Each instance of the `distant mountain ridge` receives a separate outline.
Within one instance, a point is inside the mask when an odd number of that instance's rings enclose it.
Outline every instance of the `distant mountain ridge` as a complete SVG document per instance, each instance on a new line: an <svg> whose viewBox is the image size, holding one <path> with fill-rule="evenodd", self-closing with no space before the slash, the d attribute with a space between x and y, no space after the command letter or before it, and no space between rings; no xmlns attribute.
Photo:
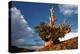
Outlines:
<svg viewBox="0 0 80 54"><path fill-rule="evenodd" d="M36 51L32 49L31 51L31 49L19 48L15 46L11 46L11 48L9 52L14 53L26 52L31 52Z"/></svg>

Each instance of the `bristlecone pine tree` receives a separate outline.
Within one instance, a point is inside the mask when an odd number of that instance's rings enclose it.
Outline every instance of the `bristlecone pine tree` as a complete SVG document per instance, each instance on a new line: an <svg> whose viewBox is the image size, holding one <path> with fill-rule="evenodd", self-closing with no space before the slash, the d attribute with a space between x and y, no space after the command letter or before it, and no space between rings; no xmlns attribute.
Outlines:
<svg viewBox="0 0 80 54"><path fill-rule="evenodd" d="M68 34L71 30L71 25L68 23L62 22L64 23L62 23L57 26L54 25L56 20L55 16L54 15L54 11L52 7L50 10L50 22L48 23L42 22L38 25L36 27L36 31L37 31L39 35L42 39L43 40L46 42L51 41L55 44L60 42L59 39L60 38L64 37L67 32Z"/></svg>

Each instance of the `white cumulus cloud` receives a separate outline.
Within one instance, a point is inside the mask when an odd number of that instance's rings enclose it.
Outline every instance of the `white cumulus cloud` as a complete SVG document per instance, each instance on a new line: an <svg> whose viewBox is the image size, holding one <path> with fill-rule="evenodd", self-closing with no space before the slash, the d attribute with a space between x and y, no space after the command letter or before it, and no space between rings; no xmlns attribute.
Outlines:
<svg viewBox="0 0 80 54"><path fill-rule="evenodd" d="M62 5L59 5L60 12L64 15L67 15L78 14L78 7L79 6L75 5L64 4L60 4Z"/></svg>
<svg viewBox="0 0 80 54"><path fill-rule="evenodd" d="M12 7L10 11L11 11L11 35L12 43L13 43L18 39L22 38L22 37L31 35L33 33L33 29L29 26L27 22L24 18L24 16L20 13L22 12L15 7Z"/></svg>
<svg viewBox="0 0 80 54"><path fill-rule="evenodd" d="M59 38L60 41L62 41L70 39L78 36L78 33L76 32L69 32L71 33L67 33L64 38Z"/></svg>
<svg viewBox="0 0 80 54"><path fill-rule="evenodd" d="M25 19L20 10L15 7L13 7L10 9L11 13L11 44L18 47L22 48L35 49L41 47L42 47L43 43L43 42L38 35L33 35L34 31L33 30L28 24L28 23Z"/></svg>

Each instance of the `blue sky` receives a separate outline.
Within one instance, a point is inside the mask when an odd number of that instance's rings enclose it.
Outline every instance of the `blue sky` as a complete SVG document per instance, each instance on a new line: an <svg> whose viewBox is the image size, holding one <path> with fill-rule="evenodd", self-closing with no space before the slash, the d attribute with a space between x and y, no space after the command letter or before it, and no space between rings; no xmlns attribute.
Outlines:
<svg viewBox="0 0 80 54"><path fill-rule="evenodd" d="M46 4L40 3L35 3L21 2L12 2L11 5L11 9L12 7L11 12L12 10L12 16L11 14L12 18L11 16L12 20L12 27L13 25L12 30L12 39L14 46L16 42L17 44L17 46L24 47L25 47L25 45L34 43L32 44L34 45L41 45L39 44L43 45L43 42L40 38L36 32L34 32L35 29L34 28L41 22L49 22L50 10L50 9L53 5L54 11L56 13L54 13L57 20L56 21L55 25L57 25L62 22L63 22L66 17L67 21L69 21L69 22L72 26L72 32L77 32L78 28L78 16L76 15L78 15L77 11L78 7L75 5L71 5L67 4L63 5L65 4L48 4L44 3ZM35 37L36 35L36 39Z"/></svg>
<svg viewBox="0 0 80 54"><path fill-rule="evenodd" d="M13 2L12 5L12 7L15 7L19 9L24 16L25 20L27 20L28 24L33 28L41 22L46 21L44 22L49 22L50 11L49 11L52 6L54 7L55 14L56 20L57 18L56 25L57 25L62 22L63 22L65 18L69 21L72 26L72 31L76 30L77 32L78 22L77 23L78 19L77 14L67 15L67 16L62 14L60 11L59 6L59 4L45 4L37 3L33 3L19 2Z"/></svg>

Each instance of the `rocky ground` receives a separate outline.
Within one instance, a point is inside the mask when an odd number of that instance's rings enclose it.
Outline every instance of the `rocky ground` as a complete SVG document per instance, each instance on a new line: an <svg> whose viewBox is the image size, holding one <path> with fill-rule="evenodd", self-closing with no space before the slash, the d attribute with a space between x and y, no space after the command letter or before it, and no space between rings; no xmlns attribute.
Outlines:
<svg viewBox="0 0 80 54"><path fill-rule="evenodd" d="M11 49L9 51L12 53L23 52L27 52L40 51L45 51L58 50L63 50L76 49L78 48L78 37L73 37L75 38L72 38L68 40L63 41L59 43L55 44L49 42L48 44L43 47L45 48L36 49L38 50L33 50L21 48L19 48L15 46L11 46Z"/></svg>
<svg viewBox="0 0 80 54"><path fill-rule="evenodd" d="M45 47L37 50L38 51L44 51L57 50L64 50L68 49L66 50L73 49L77 49L78 47L78 37L73 37L75 38L72 38L68 40L63 41L57 44L49 43L48 45L44 46Z"/></svg>

